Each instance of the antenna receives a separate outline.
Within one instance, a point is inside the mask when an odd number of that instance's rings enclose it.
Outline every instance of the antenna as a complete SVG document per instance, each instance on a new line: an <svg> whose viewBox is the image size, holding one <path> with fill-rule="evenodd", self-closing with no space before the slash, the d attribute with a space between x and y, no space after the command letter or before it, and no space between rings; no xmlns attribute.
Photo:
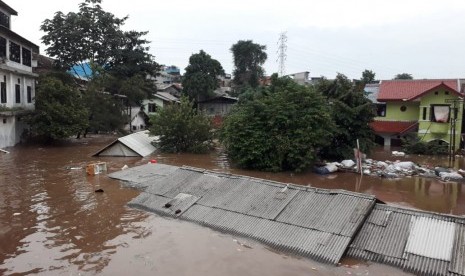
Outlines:
<svg viewBox="0 0 465 276"><path fill-rule="evenodd" d="M277 62L279 62L279 76L281 77L285 75L285 62L287 58L287 53L286 55L287 47L287 32L281 32L280 35L278 42L278 48L277 53L278 55Z"/></svg>

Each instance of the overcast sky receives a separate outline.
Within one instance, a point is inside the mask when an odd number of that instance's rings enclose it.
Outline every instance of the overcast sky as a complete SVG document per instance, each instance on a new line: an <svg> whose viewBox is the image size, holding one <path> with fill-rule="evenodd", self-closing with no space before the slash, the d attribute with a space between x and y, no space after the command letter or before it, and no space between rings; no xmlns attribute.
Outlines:
<svg viewBox="0 0 465 276"><path fill-rule="evenodd" d="M133 0L128 1L103 0L102 8L120 17L129 15L124 30L150 31L147 37L150 42L151 52L160 64L175 65L183 69L187 66L189 56L202 49L221 62L226 72L233 72L232 54L229 49L236 41L249 39L267 46L268 59L265 65L266 74L271 74L278 71L277 54L277 43L281 32L288 31L286 73L309 71L312 77L325 76L332 79L338 71L352 78L360 78L362 71L366 69L374 70L378 79L390 79L397 73L410 73L416 78L465 78L465 1L461 0L315 0L292 0L282 1L244 0L226 1L188 0L166 1ZM39 29L42 21L53 16L56 11L77 11L80 0L3 0L20 14L12 19L12 30L39 45L43 55L46 49L40 39L43 34Z"/></svg>

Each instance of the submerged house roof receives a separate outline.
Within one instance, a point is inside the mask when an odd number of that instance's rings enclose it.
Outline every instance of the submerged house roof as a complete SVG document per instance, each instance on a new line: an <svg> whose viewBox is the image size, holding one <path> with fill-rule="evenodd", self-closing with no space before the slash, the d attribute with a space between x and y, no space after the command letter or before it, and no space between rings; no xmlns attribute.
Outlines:
<svg viewBox="0 0 465 276"><path fill-rule="evenodd" d="M290 251L304 255L320 261L334 264L338 263L375 203L375 197L366 195L339 190L331 190L291 185L247 177L223 174L186 167L179 168L158 164L149 164L132 169L114 173L110 177L126 180L139 187L145 187L145 191L130 202L130 206L169 216L173 216L198 223L222 231L253 238L284 251Z"/></svg>
<svg viewBox="0 0 465 276"><path fill-rule="evenodd" d="M377 204L348 250L348 256L389 264L402 268L407 271L420 275L465 275L465 218L453 216L413 210L385 205Z"/></svg>
<svg viewBox="0 0 465 276"><path fill-rule="evenodd" d="M424 79L422 80L385 80L381 81L379 88L379 92L377 100L382 102L385 101L409 101L414 100L436 89L444 88L450 91L455 95L462 96L460 92L460 84L459 80L455 79Z"/></svg>
<svg viewBox="0 0 465 276"><path fill-rule="evenodd" d="M282 251L288 251L324 262L337 264L344 255L364 260L384 263L421 275L465 275L465 218L391 206L377 203L373 196L341 190L330 190L286 184L261 179L220 173L188 167L178 167L159 164L148 164L110 174L109 176L124 181L133 187L144 190L141 194L128 204L132 207L197 223L220 231L252 238Z"/></svg>
<svg viewBox="0 0 465 276"><path fill-rule="evenodd" d="M144 157L150 154L157 149L151 143L158 138L155 136L149 136L149 130L138 132L119 138L96 153L92 156L108 156L131 157Z"/></svg>

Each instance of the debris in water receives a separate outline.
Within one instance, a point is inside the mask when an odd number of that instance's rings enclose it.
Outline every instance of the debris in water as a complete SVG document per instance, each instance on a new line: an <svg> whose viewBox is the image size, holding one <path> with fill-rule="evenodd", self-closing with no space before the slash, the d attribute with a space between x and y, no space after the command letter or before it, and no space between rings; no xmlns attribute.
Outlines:
<svg viewBox="0 0 465 276"><path fill-rule="evenodd" d="M124 165L121 169L121 170L125 170L129 168L127 165Z"/></svg>

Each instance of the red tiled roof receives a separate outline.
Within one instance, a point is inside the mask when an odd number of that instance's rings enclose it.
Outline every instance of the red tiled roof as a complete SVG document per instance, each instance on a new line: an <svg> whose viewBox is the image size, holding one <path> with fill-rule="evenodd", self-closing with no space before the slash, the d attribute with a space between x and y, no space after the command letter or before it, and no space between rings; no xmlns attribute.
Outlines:
<svg viewBox="0 0 465 276"><path fill-rule="evenodd" d="M463 96L459 91L458 83L457 79L438 79L436 80L383 80L381 83L379 88L378 101L406 100L407 101L413 100L420 97L424 94L436 89L444 88L459 96Z"/></svg>
<svg viewBox="0 0 465 276"><path fill-rule="evenodd" d="M418 122L410 122L390 121L373 121L370 125L374 132L381 133L395 133L402 134L414 129L418 124Z"/></svg>

